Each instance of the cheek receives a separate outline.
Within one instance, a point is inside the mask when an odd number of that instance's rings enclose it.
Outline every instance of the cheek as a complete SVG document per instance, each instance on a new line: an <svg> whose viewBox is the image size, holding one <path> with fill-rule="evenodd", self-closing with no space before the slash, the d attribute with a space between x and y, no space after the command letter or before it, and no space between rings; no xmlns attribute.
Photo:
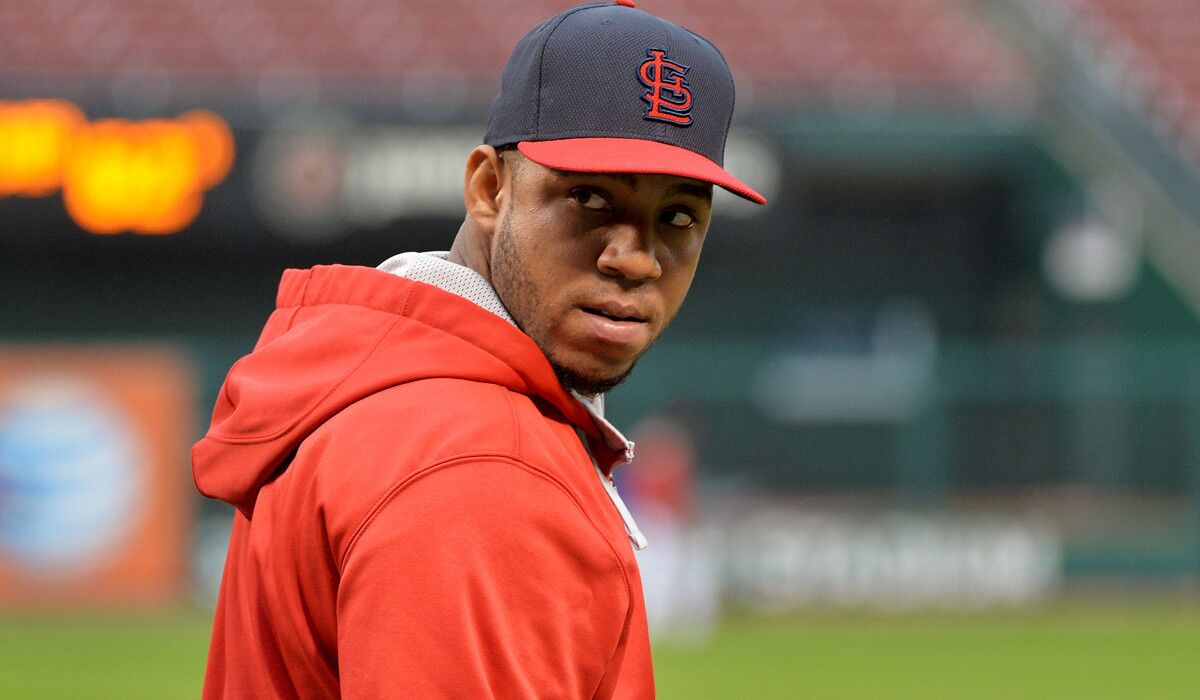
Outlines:
<svg viewBox="0 0 1200 700"><path fill-rule="evenodd" d="M703 238L699 237L692 240L683 242L679 245L668 247L659 259L663 262L664 276L672 287L682 285L684 294L690 285L698 266L703 242Z"/></svg>
<svg viewBox="0 0 1200 700"><path fill-rule="evenodd" d="M561 324L563 314L572 304L573 280L577 280L578 241L567 235L543 212L521 212L513 221L508 259L512 276L519 279L514 300L523 311L522 326L531 332L553 330Z"/></svg>
<svg viewBox="0 0 1200 700"><path fill-rule="evenodd" d="M597 236L571 229L563 222L542 217L539 221L533 222L528 232L524 256L529 275L543 296L543 304L557 306L569 304L573 296L586 291L596 273L598 260L602 249L602 243Z"/></svg>
<svg viewBox="0 0 1200 700"><path fill-rule="evenodd" d="M686 233L670 232L660 234L658 251L660 259L670 264L672 268L683 270L689 279L693 275L698 264L707 233L707 225L703 225Z"/></svg>
<svg viewBox="0 0 1200 700"><path fill-rule="evenodd" d="M675 260L669 267L664 269L664 274L660 281L664 304L666 308L668 319L672 317L682 304L689 290L697 268L698 256L694 255L682 260Z"/></svg>
<svg viewBox="0 0 1200 700"><path fill-rule="evenodd" d="M532 288L538 296L537 303L543 307L554 307L562 304L571 287L571 268L574 262L565 246L560 242L537 236L525 249L523 260L525 264L524 272Z"/></svg>

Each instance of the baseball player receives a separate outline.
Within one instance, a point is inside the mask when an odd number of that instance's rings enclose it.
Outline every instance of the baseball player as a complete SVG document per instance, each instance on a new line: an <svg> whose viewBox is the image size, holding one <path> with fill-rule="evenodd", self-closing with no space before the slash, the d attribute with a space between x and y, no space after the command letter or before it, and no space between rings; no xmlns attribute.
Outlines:
<svg viewBox="0 0 1200 700"><path fill-rule="evenodd" d="M731 75L720 53L705 39L621 1L577 6L539 24L520 40L504 70L483 143L466 158L464 220L448 252L399 254L376 268L325 266L284 272L276 305L254 350L232 367L218 398L209 432L193 449L194 476L200 491L237 507L216 616L204 689L204 697L511 698L653 697L654 689L645 611L634 551L646 543L612 485L611 471L632 457L632 445L603 416L603 393L621 381L678 310L693 278L710 220L713 184L762 204L763 198L720 165L735 97Z"/></svg>

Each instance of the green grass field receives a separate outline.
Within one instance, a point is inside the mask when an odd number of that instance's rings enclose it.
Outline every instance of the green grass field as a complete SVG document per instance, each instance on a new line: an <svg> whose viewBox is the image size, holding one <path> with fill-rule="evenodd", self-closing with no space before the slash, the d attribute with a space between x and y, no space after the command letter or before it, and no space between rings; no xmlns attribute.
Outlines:
<svg viewBox="0 0 1200 700"><path fill-rule="evenodd" d="M1200 698L1200 600L1168 603L1070 603L1043 610L1008 613L891 615L819 614L772 621L743 617L728 622L708 647L697 649L663 646L656 650L656 667L661 698ZM0 617L0 698L186 698L199 694L208 630L207 611L151 616L80 615L60 618L9 615Z"/></svg>

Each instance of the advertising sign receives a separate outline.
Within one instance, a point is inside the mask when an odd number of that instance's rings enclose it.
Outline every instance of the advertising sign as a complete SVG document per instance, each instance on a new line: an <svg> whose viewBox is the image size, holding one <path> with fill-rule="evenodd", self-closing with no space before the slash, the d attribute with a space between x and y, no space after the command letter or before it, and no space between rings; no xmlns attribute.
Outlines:
<svg viewBox="0 0 1200 700"><path fill-rule="evenodd" d="M0 606L133 605L164 603L178 598L186 581L190 515L187 457L192 430L193 384L185 359L164 349L125 346L69 347L21 346L0 349Z"/></svg>

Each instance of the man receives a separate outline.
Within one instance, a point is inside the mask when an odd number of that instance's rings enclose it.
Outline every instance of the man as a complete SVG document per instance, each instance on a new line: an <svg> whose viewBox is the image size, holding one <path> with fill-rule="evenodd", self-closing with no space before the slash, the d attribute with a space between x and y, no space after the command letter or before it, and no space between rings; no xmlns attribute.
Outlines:
<svg viewBox="0 0 1200 700"><path fill-rule="evenodd" d="M205 697L521 698L651 697L654 691L644 605L632 547L645 542L612 486L611 470L632 457L632 446L603 417L603 392L620 382L679 309L693 276L710 218L712 183L762 203L763 199L720 167L733 101L733 82L720 54L706 40L621 2L578 6L540 24L520 41L505 69L484 142L468 156L464 190L467 214L449 253L397 255L377 269L334 266L284 272L276 308L253 352L232 368L214 409L213 426L192 452L198 489L238 508L214 626Z"/></svg>

